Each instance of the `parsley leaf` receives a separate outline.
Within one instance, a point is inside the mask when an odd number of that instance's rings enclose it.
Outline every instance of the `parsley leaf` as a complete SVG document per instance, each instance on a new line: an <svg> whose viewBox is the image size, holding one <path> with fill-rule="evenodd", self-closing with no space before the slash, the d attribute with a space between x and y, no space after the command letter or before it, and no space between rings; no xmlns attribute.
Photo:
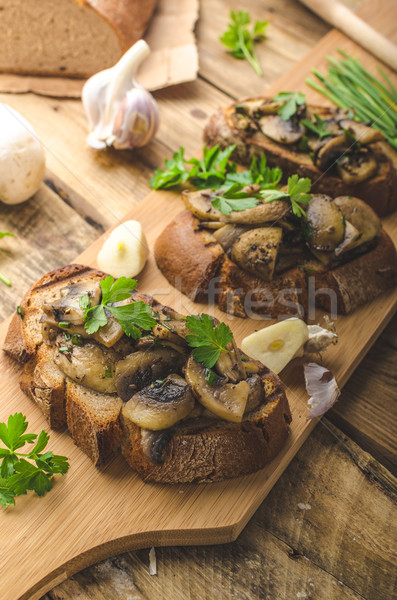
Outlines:
<svg viewBox="0 0 397 600"><path fill-rule="evenodd" d="M199 316L191 315L186 318L186 327L194 333L186 335L186 340L189 346L193 348L193 357L207 368L212 368L218 359L222 351L227 352L226 346L232 341L233 335L230 329L224 322L215 327L212 317L204 313Z"/></svg>
<svg viewBox="0 0 397 600"><path fill-rule="evenodd" d="M1 239L7 236L14 237L14 234L9 232L0 232L0 239Z"/></svg>
<svg viewBox="0 0 397 600"><path fill-rule="evenodd" d="M185 161L184 156L184 148L180 147L178 151L174 153L172 159L165 159L165 170L157 169L152 177L149 181L149 184L153 189L168 188L184 183L189 179L189 171L186 170L184 165Z"/></svg>
<svg viewBox="0 0 397 600"><path fill-rule="evenodd" d="M247 25L251 24L251 18L248 12L244 11L231 11L230 14L231 23L228 24L228 28L219 39L225 46L231 50L231 54L236 58L241 59L246 59L252 67L258 76L262 77L263 73L257 58L254 47L254 43L258 42L264 39L269 21L257 21L254 23L251 32Z"/></svg>
<svg viewBox="0 0 397 600"><path fill-rule="evenodd" d="M233 183L230 187L223 190L221 194L214 196L211 202L212 206L227 216L233 211L240 211L257 206L261 200L250 193L243 191L243 185L238 183Z"/></svg>
<svg viewBox="0 0 397 600"><path fill-rule="evenodd" d="M333 134L327 128L327 121L323 119L315 113L314 115L315 123L308 119L302 119L301 122L304 126L310 130L318 136L320 140Z"/></svg>
<svg viewBox="0 0 397 600"><path fill-rule="evenodd" d="M84 312L84 320L85 328L88 334L93 334L108 323L108 318L107 314L111 313L118 322L126 335L135 339L140 338L142 334L138 327L144 330L150 330L156 325L156 321L153 316L150 306L141 301L134 302L119 306L113 306L113 304L129 298L136 285L136 280L129 278L121 277L115 281L111 275L100 281L102 292L101 304L91 307L89 301L90 300L87 294L79 297L79 304Z"/></svg>
<svg viewBox="0 0 397 600"><path fill-rule="evenodd" d="M306 105L306 100L304 94L299 92L281 92L273 98L274 101L285 103L277 111L281 118L285 121L289 120L298 110L298 106L302 106Z"/></svg>
<svg viewBox="0 0 397 600"><path fill-rule="evenodd" d="M253 157L249 170L246 170L242 172L232 172L226 174L226 183L231 182L241 183L243 185L259 184L262 189L275 188L280 181L282 176L282 170L277 167L271 168L267 166L266 156L262 154L259 163L257 157Z"/></svg>
<svg viewBox="0 0 397 600"><path fill-rule="evenodd" d="M35 491L37 495L42 496L52 488L52 476L57 473L65 474L70 466L66 457L55 455L50 450L43 454L41 453L47 445L49 438L48 433L43 429L40 434L25 434L28 424L25 417L21 412L9 416L7 423L0 423L0 438L7 448L0 447L0 505L4 507L8 505L15 505L15 496L24 494L29 490ZM35 446L27 453L15 452L22 447L27 443L31 444L35 442Z"/></svg>
<svg viewBox="0 0 397 600"><path fill-rule="evenodd" d="M266 203L272 202L280 199L289 198L291 203L291 208L294 215L298 217L306 216L306 214L302 206L307 206L311 199L311 194L308 193L311 187L311 180L308 178L299 178L299 175L295 174L288 178L288 182L287 191L275 190L265 190L259 193Z"/></svg>

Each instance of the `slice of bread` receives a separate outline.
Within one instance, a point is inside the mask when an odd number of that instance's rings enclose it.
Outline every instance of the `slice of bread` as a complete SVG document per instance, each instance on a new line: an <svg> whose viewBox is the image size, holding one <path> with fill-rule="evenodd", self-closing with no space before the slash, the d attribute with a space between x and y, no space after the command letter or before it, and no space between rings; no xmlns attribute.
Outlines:
<svg viewBox="0 0 397 600"><path fill-rule="evenodd" d="M393 242L383 229L374 247L338 266L334 266L327 271L319 262L313 262L315 267L290 268L267 282L255 277L232 262L210 231L203 230L198 219L188 211L183 211L167 226L156 240L154 254L158 267L169 282L195 301L207 301L218 304L222 311L241 317L261 315L266 318L275 318L292 316L305 317L309 309L316 306L337 314L346 314L395 286L397 282L397 254Z"/></svg>
<svg viewBox="0 0 397 600"><path fill-rule="evenodd" d="M49 335L43 340L41 329L42 303L56 300L65 286L71 282L103 278L105 274L81 265L68 265L46 275L31 287L21 303L24 313L11 323L4 349L15 359L24 364L24 371L21 380L21 388L42 410L51 427L60 428L66 425L75 443L98 466L104 465L120 447L127 461L145 480L169 483L184 482L211 482L250 473L260 469L278 453L287 438L291 416L286 396L280 380L264 366L242 354L249 384L249 377L256 373L252 397L240 424L219 418L199 404L184 418L171 427L158 431L150 431L137 426L123 411L124 402L117 394L99 393L73 380L62 372L57 356L59 344L63 344L63 334ZM189 354L184 336L188 333L180 315L172 309L161 304L150 296L134 291L132 297L133 301L142 300L164 316L167 327L158 326L162 331L158 340L161 346L172 322L176 324L170 339L170 349L180 337L182 362L187 361ZM118 360L143 348L145 356L158 346L147 337L147 342L139 339L136 349L123 338L114 344L113 356ZM134 382L134 389L142 390L152 388L145 377L140 385L137 378ZM169 375L178 369L181 375L185 368L170 360ZM154 371L152 381L158 378ZM184 385L193 392L185 380Z"/></svg>
<svg viewBox="0 0 397 600"><path fill-rule="evenodd" d="M2 0L1 5L0 32L0 71L38 75L51 75L81 77L86 77L114 65L129 47L141 38L156 6L158 0Z"/></svg>
<svg viewBox="0 0 397 600"><path fill-rule="evenodd" d="M324 193L334 197L349 195L357 197L368 203L379 216L385 216L397 209L397 171L388 155L384 150L381 143L371 144L371 149L376 155L378 166L377 172L369 179L354 185L346 185L341 178L329 171L322 172L312 162L309 152L298 151L292 146L279 143L260 133L254 133L248 128L246 133L236 126L236 107L240 104L237 102L232 105L218 111L211 116L204 132L204 142L211 147L219 143L222 148L235 144L234 158L243 164L249 164L254 156L261 157L264 153L269 166L277 166L282 169L285 181L287 177L293 174L297 174L301 177L309 177L312 181L312 191L319 194ZM310 110L325 119L334 114L337 110L318 106L310 106Z"/></svg>

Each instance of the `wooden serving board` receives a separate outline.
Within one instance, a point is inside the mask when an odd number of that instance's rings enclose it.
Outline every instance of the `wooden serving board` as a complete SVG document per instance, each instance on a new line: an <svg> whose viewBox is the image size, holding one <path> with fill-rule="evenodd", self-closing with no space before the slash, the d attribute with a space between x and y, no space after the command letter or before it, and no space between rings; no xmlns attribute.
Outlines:
<svg viewBox="0 0 397 600"><path fill-rule="evenodd" d="M164 545L191 545L228 542L235 539L318 422L306 419L307 395L304 388L302 366L296 362L282 372L293 416L289 439L279 456L260 473L221 483L202 485L185 484L172 486L143 483L127 466L120 455L99 471L74 444L67 433L51 432L50 447L54 452L68 456L70 460L70 472L64 477L56 476L53 490L42 498L30 494L17 498L16 506L0 510L0 597L22 600L37 600L47 591L79 570L106 557L134 548ZM339 317L336 323L341 342L328 350L324 358L326 365L333 371L342 387L394 313L397 305L397 291L386 294L347 317ZM214 308L192 303L169 285L157 269L152 255L139 279L139 288L184 313L211 312L231 326L239 343L244 336L263 326L264 322L230 317ZM0 421L5 420L10 413L20 411L27 415L30 432L48 428L40 410L19 391L20 368L1 352L0 359ZM304 89L310 102L318 101L319 97L301 84L311 67L325 64L322 57L337 47L356 52L369 66L374 63L373 59L335 30L327 35L302 63L270 90L269 95L281 89ZM151 246L163 227L183 208L180 199L170 192L153 192L126 217L141 221ZM77 258L78 262L94 265L102 237ZM397 245L397 214L385 220L386 228ZM2 345L10 320L0 325L0 341Z"/></svg>

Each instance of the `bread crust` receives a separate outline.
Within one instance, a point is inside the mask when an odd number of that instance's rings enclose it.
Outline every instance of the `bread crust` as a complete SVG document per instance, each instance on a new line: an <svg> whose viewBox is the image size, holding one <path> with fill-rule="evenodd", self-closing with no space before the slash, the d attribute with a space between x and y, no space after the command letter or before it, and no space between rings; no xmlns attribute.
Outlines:
<svg viewBox="0 0 397 600"><path fill-rule="evenodd" d="M199 220L187 210L177 216L162 232L155 243L154 254L158 267L173 286L178 281L181 291L194 300L216 302L223 311L239 317L254 317L259 314L264 318L281 318L291 316L305 318L309 309L314 310L314 304L332 313L346 314L397 285L397 255L393 242L383 228L374 248L329 271L319 270L314 274L311 270L292 268L275 277L272 282L266 282L249 274L230 260L214 237L207 231L200 229ZM319 293L322 288L327 288L331 293Z"/></svg>
<svg viewBox="0 0 397 600"><path fill-rule="evenodd" d="M378 172L374 177L359 184L348 186L339 178L331 174L320 171L312 162L308 154L304 152L296 152L286 145L280 144L264 136L256 137L251 134L244 135L234 124L233 119L237 102L226 108L220 109L211 116L204 130L204 141L211 146L219 144L223 147L235 144L236 148L233 154L236 160L244 164L249 164L253 157L265 154L269 166L277 166L282 169L284 178L296 173L301 177L309 177L312 181L312 191L319 194L323 193L333 196L349 195L357 197L367 202L379 216L385 216L397 209L397 170L383 149L381 144L373 144L372 147L378 157ZM329 114L333 111L320 106L311 106L314 112L325 117L324 112Z"/></svg>

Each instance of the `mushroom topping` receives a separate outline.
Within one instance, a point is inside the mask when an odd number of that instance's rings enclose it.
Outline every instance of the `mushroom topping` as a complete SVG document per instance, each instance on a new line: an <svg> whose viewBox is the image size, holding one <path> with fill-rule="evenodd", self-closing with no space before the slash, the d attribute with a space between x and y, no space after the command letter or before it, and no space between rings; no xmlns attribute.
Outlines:
<svg viewBox="0 0 397 600"><path fill-rule="evenodd" d="M185 355L182 353L170 348L156 348L152 346L148 351L138 351L129 355L124 359L118 362L116 366L116 387L118 395L125 401L129 400L135 392L152 383L157 379L161 379L171 371L176 372L180 369L185 361Z"/></svg>
<svg viewBox="0 0 397 600"><path fill-rule="evenodd" d="M130 420L140 427L151 430L163 430L172 427L174 424L188 416L193 409L195 404L195 399L188 383L181 377L175 374L171 374L163 381L152 384L135 393L129 401L123 406L122 411L123 417Z"/></svg>
<svg viewBox="0 0 397 600"><path fill-rule="evenodd" d="M65 327L61 327L61 329L65 329L71 335L77 335L87 339L92 339L108 348L113 347L122 337L124 333L118 321L111 315L107 314L108 321L106 325L98 329L98 331L93 334L88 334L84 326L85 325L72 325ZM59 321L55 320L53 312L49 310L49 314L44 313L40 320L45 325L43 326L49 325L54 328L56 327L59 333Z"/></svg>
<svg viewBox="0 0 397 600"><path fill-rule="evenodd" d="M282 144L292 144L296 143L301 139L305 132L304 126L296 119L290 119L285 121L278 115L268 115L261 118L258 123L263 134L275 141Z"/></svg>
<svg viewBox="0 0 397 600"><path fill-rule="evenodd" d="M369 150L365 148L361 148L361 150L350 154L346 154L337 161L337 169L338 173L346 185L355 185L370 178L377 171L378 165L374 154Z"/></svg>
<svg viewBox="0 0 397 600"><path fill-rule="evenodd" d="M206 377L206 369L191 356L190 356L187 362L185 370L185 378L191 386L196 397L209 411L226 420L234 422L241 422L246 406L250 390L249 382L243 380L238 383L226 383L226 379L218 376L213 384L208 383Z"/></svg>
<svg viewBox="0 0 397 600"><path fill-rule="evenodd" d="M345 223L345 235L343 240L341 244L335 248L335 255L338 256L352 249L360 244L360 237L361 237L360 233L350 222L346 220Z"/></svg>
<svg viewBox="0 0 397 600"><path fill-rule="evenodd" d="M349 222L360 233L359 243L363 244L373 239L379 235L381 231L381 222L379 218L370 206L358 198L349 196L339 196L334 199L334 203L341 211L347 222Z"/></svg>
<svg viewBox="0 0 397 600"><path fill-rule="evenodd" d="M378 130L361 122L357 122L353 120L344 118L340 119L338 123L341 128L350 132L353 137L361 144L370 144L375 142L382 141L385 139L383 134Z"/></svg>
<svg viewBox="0 0 397 600"><path fill-rule="evenodd" d="M314 153L313 162L320 171L326 171L336 165L339 158L351 148L351 143L343 134L335 137L329 138L327 136L325 143L321 144Z"/></svg>
<svg viewBox="0 0 397 600"><path fill-rule="evenodd" d="M141 446L144 454L151 462L157 465L160 465L164 463L166 456L165 450L168 444L171 440L173 436L173 428L155 431L141 428Z"/></svg>
<svg viewBox="0 0 397 600"><path fill-rule="evenodd" d="M273 115L277 114L278 109L283 106L283 103L261 98L259 99L255 98L253 99L249 99L245 101L240 102L236 107L236 111L238 114L243 113L253 118L259 115Z"/></svg>
<svg viewBox="0 0 397 600"><path fill-rule="evenodd" d="M279 227L263 227L252 229L242 234L233 245L231 251L231 259L243 269L261 278L266 281L271 281L273 274L277 257L278 250L281 243L282 235L282 229Z"/></svg>
<svg viewBox="0 0 397 600"><path fill-rule="evenodd" d="M219 375L234 383L246 378L246 371L236 344L234 338L226 347L227 352L221 352L215 365L215 369Z"/></svg>
<svg viewBox="0 0 397 600"><path fill-rule="evenodd" d="M212 206L211 200L216 196L216 191L215 193L210 190L205 190L196 192L184 191L181 195L186 206L194 216L203 221L207 221L211 220L226 223L247 224L261 224L279 219L286 215L289 211L289 203L283 200L276 200L270 203L264 203L260 202L257 206L240 211L233 211L228 215L223 214L222 212Z"/></svg>
<svg viewBox="0 0 397 600"><path fill-rule="evenodd" d="M248 413L254 410L264 402L265 396L265 392L261 377L257 374L253 374L248 378L246 380L250 387L250 389L246 406L245 413Z"/></svg>
<svg viewBox="0 0 397 600"><path fill-rule="evenodd" d="M241 225L236 225L228 224L224 225L213 234L215 238L221 245L225 251L229 250L236 241L240 235L246 231L248 227Z"/></svg>
<svg viewBox="0 0 397 600"><path fill-rule="evenodd" d="M73 345L69 346L61 345L63 342L63 336L62 341L58 341L57 347L58 351L55 355L54 361L62 371L75 382L101 393L116 393L114 366L119 356L111 349L102 348L102 347L93 342L86 342L81 346Z"/></svg>
<svg viewBox="0 0 397 600"><path fill-rule="evenodd" d="M317 195L313 196L307 208L306 217L311 233L309 244L312 249L323 251L332 251L344 240L345 228L344 221L342 213L338 207L331 198L325 195Z"/></svg>
<svg viewBox="0 0 397 600"><path fill-rule="evenodd" d="M91 306L99 304L101 297L101 291L100 282L93 280L86 280L79 282L71 283L60 291L60 298L51 304L43 304L43 312L56 324L59 322L66 321L74 325L83 325L83 320L84 314L79 304L79 297L88 294L90 298Z"/></svg>

